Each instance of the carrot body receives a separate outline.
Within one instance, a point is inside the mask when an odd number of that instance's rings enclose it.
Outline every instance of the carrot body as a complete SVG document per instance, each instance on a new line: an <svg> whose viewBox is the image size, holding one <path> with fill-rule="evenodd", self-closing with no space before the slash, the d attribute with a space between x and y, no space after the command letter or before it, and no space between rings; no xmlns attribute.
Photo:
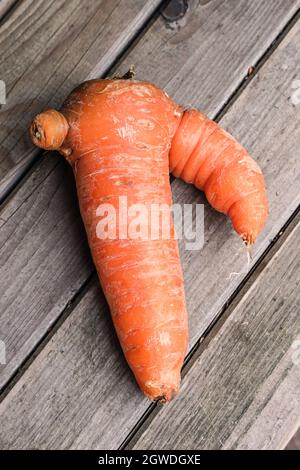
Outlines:
<svg viewBox="0 0 300 470"><path fill-rule="evenodd" d="M180 372L188 344L187 319L182 272L172 222L169 171L204 190L210 202L216 209L229 214L237 231L248 243L252 243L262 226L266 216L266 200L262 175L258 167L239 144L215 124L193 109L184 112L167 95L152 84L122 80L90 80L74 90L64 104L60 112L49 110L37 116L32 123L30 131L33 142L42 148L59 150L71 165L74 171L81 214L84 222L92 255L102 287L111 310L112 318L125 356L143 392L152 400L168 401L177 393L180 382ZM99 206L109 204L120 214L120 199L125 197L127 206L140 204L149 209L154 203L167 207L171 230L168 239L164 238L160 218L157 238L150 237L148 220L139 220L140 229L147 237L133 238L128 235L129 221L117 224L115 237L99 238Z"/></svg>
<svg viewBox="0 0 300 470"><path fill-rule="evenodd" d="M69 132L60 150L74 168L81 214L84 222L92 255L102 287L111 310L113 322L126 358L142 390L152 400L169 401L178 390L180 382L180 373L187 347L188 333L183 281L177 244L171 226L171 239L165 239L120 239L118 232L116 239L99 239L96 234L99 218L96 214L100 204L111 204L119 211L119 197L126 196L128 207L141 203L147 207L154 203L167 205L171 211L171 194L169 176L168 155L172 138L178 125L181 115L179 108L161 91L152 85L121 80L98 80L83 84L71 94L61 110L69 125Z"/></svg>

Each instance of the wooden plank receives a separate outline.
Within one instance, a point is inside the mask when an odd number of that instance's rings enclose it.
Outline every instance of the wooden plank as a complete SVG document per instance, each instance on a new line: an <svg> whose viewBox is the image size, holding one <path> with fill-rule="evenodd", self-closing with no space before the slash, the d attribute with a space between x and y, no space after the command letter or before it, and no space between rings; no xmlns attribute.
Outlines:
<svg viewBox="0 0 300 470"><path fill-rule="evenodd" d="M166 27L164 19L160 16L118 68L119 73L125 73L131 64L135 65L138 79L153 81L183 106L195 106L205 111L213 119L247 75L249 67L256 64L288 22L300 7L300 1L270 0L268 2L243 0L209 0L205 2L189 2L190 8L182 21L182 26L174 30L170 26Z"/></svg>
<svg viewBox="0 0 300 470"><path fill-rule="evenodd" d="M300 450L300 427L297 432L293 437L289 443L288 444L286 448L288 450Z"/></svg>
<svg viewBox="0 0 300 470"><path fill-rule="evenodd" d="M292 347L289 349L284 358L272 373L270 377L259 389L259 399L255 398L253 404L242 418L228 439L223 445L223 449L233 449L250 450L254 449L271 450L284 449L300 423L300 417L299 412L300 402L299 383L300 385L299 365L289 370L291 358L294 353L293 342ZM274 387L274 381L277 381L277 388ZM269 401L267 403L266 396Z"/></svg>
<svg viewBox="0 0 300 470"><path fill-rule="evenodd" d="M0 0L0 20L2 21L3 18L13 6L13 5L17 3L17 0Z"/></svg>
<svg viewBox="0 0 300 470"><path fill-rule="evenodd" d="M300 242L300 226L299 222L278 252L263 270L233 311L185 376L181 394L170 406L161 409L137 442L134 448L167 449L276 449L284 447L299 424L300 394L300 364L299 357L300 319L299 315L300 301L299 290L300 268L300 259L298 247Z"/></svg>
<svg viewBox="0 0 300 470"><path fill-rule="evenodd" d="M0 339L6 343L6 366L1 365L1 387L18 368L26 356L45 334L91 273L92 267L86 247L85 238L75 196L73 177L68 167L58 165L55 156L53 161L49 155L49 165L46 158L17 194L19 215L23 223L16 224L14 209L9 203L0 216L1 230L1 282L0 286L1 306ZM50 215L56 213L57 219L55 225ZM19 248L16 253L15 240L19 239ZM72 245L68 245L71 233ZM64 265L62 261L68 259L68 264ZM35 280L39 280L34 289Z"/></svg>
<svg viewBox="0 0 300 470"><path fill-rule="evenodd" d="M266 226L254 247L253 262L248 266L244 248L232 230L229 220L205 205L205 243L201 252L189 252L184 249L184 244L180 244L185 281L188 291L187 302L190 315L190 342L192 346L222 310L227 301L244 279L252 265L261 255L281 229L300 203L300 195L298 190L300 182L300 164L296 150L300 143L299 125L300 121L299 106L294 104L298 95L297 78L300 74L299 59L300 27L299 20L295 27L235 103L221 121L221 125L236 137L250 152L259 163L265 176L270 206L270 215ZM204 197L196 190L176 179L172 186L174 202L206 203Z"/></svg>
<svg viewBox="0 0 300 470"><path fill-rule="evenodd" d="M0 60L1 78L6 83L7 95L7 102L0 115L0 200L28 168L39 150L33 148L28 135L28 125L33 116L47 106L59 106L73 88L92 74L95 78L105 73L159 5L161 0L128 0L124 2L120 0L107 1L102 0L82 2L78 0L57 0L53 2L46 2L42 0L23 0L0 28L0 38L1 56Z"/></svg>
<svg viewBox="0 0 300 470"><path fill-rule="evenodd" d="M7 363L0 375L0 387L4 386L13 374L59 316L61 312L70 301L78 288L82 286L91 272L91 266L82 228L78 224L78 213L75 207L72 213L70 200L76 206L74 193L66 195L73 183L65 182L66 166L56 154L47 155L29 176L20 190L15 193L0 213L0 220L6 221L1 230L3 242L0 251L4 261L0 268L0 273L4 280L1 284L1 338L9 344L7 355ZM199 43L203 57L196 52L199 69L210 70L211 95L217 88L214 76L218 77L220 90L224 86L228 97L232 89L227 82L223 82L222 62L217 70L214 60L215 54L220 49L225 54L223 43L231 44L233 40L229 23L235 24L236 18L240 18L239 26L235 32L244 44L245 63L252 63L257 56L257 52L254 46L247 52L245 37L250 41L255 31L264 31L268 29L271 11L273 28L269 36L269 43L273 40L277 30L282 26L282 16L287 20L291 16L299 2L276 0L271 10L267 13L259 0L250 3L256 5L247 19L247 28L244 22L243 15L245 4L243 0L235 3L235 7L230 11L226 2L213 2L204 6L200 4L194 12L199 19L202 14L199 30L195 31L195 24L186 34L187 47L192 51L196 51ZM222 257L227 264L230 260L232 251L237 250L235 271L244 267L244 258L241 254L239 241L232 235L228 224L226 247L219 247L223 242L223 237L214 239L210 236L224 226L224 217L206 208L206 220L210 225L205 254L183 253L183 260L190 301L189 305L192 325L197 325L193 339L203 331L228 298L227 291L213 311L210 306L200 311L194 280L199 277L199 266L203 263L202 273L211 272L211 265L204 259L211 249L220 254L217 260L217 264L225 278L229 276L222 262ZM185 202L201 200L198 192L176 181L174 188L174 196ZM235 73L241 58L234 54L235 62L229 61L232 77ZM169 50L162 47L158 51L161 55L161 63L168 59ZM205 53L202 44L208 47L207 34L215 46ZM216 29L216 14L224 20L224 26ZM156 40L157 28L149 32L149 42ZM155 72L150 66L148 78L155 80ZM210 283L205 283L205 295L210 295ZM231 290L235 288L243 275L230 285ZM168 39L171 45L175 39L176 32ZM266 37L260 44L260 49L267 45ZM42 213L46 223L40 224L39 219ZM175 94L178 85L174 81L172 90ZM39 265L53 267L50 269L38 269ZM159 18L159 28L167 29ZM192 269L186 269L192 258L195 264L191 264ZM224 91L220 104L221 107L226 94ZM177 32L183 42L182 30ZM70 273L65 269L66 265L71 267ZM22 300L15 292L22 292ZM41 286L47 286L47 290L41 291ZM201 97L205 101L205 88ZM193 96L193 90L190 90L190 100ZM237 76L242 79L241 70ZM217 40L222 33L222 41ZM216 36L213 42L213 30ZM226 254L229 246L232 250ZM78 229L70 229L76 225ZM194 15L189 20L193 21Z"/></svg>
<svg viewBox="0 0 300 470"><path fill-rule="evenodd" d="M93 285L78 306L3 401L0 410L1 420L4 424L0 434L4 446L28 447L117 448L122 442L126 433L147 409L149 402L143 398L133 383L131 374L123 361L119 362L119 348L113 341L107 346L98 339L98 332L111 329L106 308L102 304L97 285ZM299 203L299 160L296 153L300 143L299 114L291 99L294 79L300 72L299 58L300 24L298 23L271 57L221 122L251 148L266 172L271 205L270 221L257 246L257 255L268 245L290 213ZM182 251L189 303L191 341L201 335L224 304L230 294L243 279L247 270L245 266L245 255L239 241L224 218L205 206L206 218L205 247L200 253ZM42 241L46 249L49 230L54 227L57 200L47 206L47 178L45 174L50 161L54 164L58 161L55 156L44 160L40 175L45 175L43 186L38 193L31 185L32 196L26 192L27 185L39 182L34 171L26 183L6 207L6 223L18 228L16 212L26 196L22 211L28 216L27 228L36 218L36 214L31 212L36 192L38 198L44 196L44 216L50 225L43 231L43 223L33 228L31 238L35 247ZM68 264L75 265L76 252L70 230L68 236L68 249L73 250L72 257L61 248L58 259L63 263L56 270L62 274ZM188 191L189 199L184 192L182 201L199 200L199 195L190 186L180 185ZM115 358L109 372L109 381L106 380L105 361L111 357ZM67 345L74 367L69 365L69 355L65 360L61 352ZM105 359L97 359L95 370L89 365L93 357L99 357L101 353ZM61 384L61 393L56 394L51 382ZM16 308L20 318L27 304L21 310L15 303L15 310L11 310L11 319ZM102 394L115 397L102 405ZM53 394L45 395L43 385L45 381ZM75 273L70 281L65 281L65 288L76 281ZM88 322L93 322L96 334L91 334ZM43 282L52 283L56 286L56 281L46 276ZM50 236L54 247L62 231L56 237ZM74 381L74 375L84 377L84 381ZM79 428L68 425L76 421L80 424ZM12 274L20 281L16 268ZM39 328L35 332L36 336L45 330ZM26 288L33 293L28 279ZM43 314L48 311L42 302ZM66 196L69 189L61 188ZM48 410L43 416L44 403ZM72 320L78 327L70 327ZM10 283L16 282L11 274ZM81 397L77 407L73 404ZM38 282L34 276L31 284ZM66 437L66 427L71 435ZM86 369L91 367L91 371L86 374ZM98 310L105 313L98 316ZM63 196L60 204L65 204ZM240 274L232 273L239 270Z"/></svg>
<svg viewBox="0 0 300 470"><path fill-rule="evenodd" d="M4 429L1 425L0 449L21 447L42 448L78 448L82 447L101 448L113 448L116 442L116 433L120 435L119 428L126 435L137 416L129 417L135 407L141 414L141 397L135 385L133 377L129 374L111 324L110 315L97 282L93 282L93 286L58 331L27 372L25 387L20 380L9 395L10 404L14 401L17 407L15 410L4 400L0 406L3 413L7 414L9 434L5 436ZM26 411L20 421L19 411L24 407ZM69 331L71 341L64 342ZM19 421L19 426L17 431L14 419ZM43 395L43 399L37 407L35 406ZM88 445L86 439L87 433L90 440ZM66 408L74 413L65 412Z"/></svg>
<svg viewBox="0 0 300 470"><path fill-rule="evenodd" d="M159 0L121 2L116 0L108 2L101 0L86 2L84 9L80 0L60 0L49 5L41 0L36 1L26 0L19 7L0 33L0 43L3 50L3 58L0 65L9 92L7 104L0 116L0 201L27 170L38 151L30 145L27 130L31 117L46 106L58 106L74 86L85 79L103 75L137 30L158 4ZM241 0L234 2L219 0L209 2L204 5L192 2L183 27L177 32L166 26L164 20L159 18L123 64L122 71L126 71L133 62L136 66L139 78L155 81L183 104L195 104L214 116L247 74L248 67L258 60L299 7L299 0L272 0L268 2ZM10 28L14 30L14 36L9 34Z"/></svg>
<svg viewBox="0 0 300 470"><path fill-rule="evenodd" d="M123 358L111 323L109 311L97 282L93 282L86 296L78 305L27 371L25 381L20 380L0 406L0 415L6 420L1 420L0 441L0 448L114 448L119 440L125 437L135 422L137 415L141 414L145 405ZM19 414L22 408L24 412L23 417ZM132 413L135 408L137 413Z"/></svg>

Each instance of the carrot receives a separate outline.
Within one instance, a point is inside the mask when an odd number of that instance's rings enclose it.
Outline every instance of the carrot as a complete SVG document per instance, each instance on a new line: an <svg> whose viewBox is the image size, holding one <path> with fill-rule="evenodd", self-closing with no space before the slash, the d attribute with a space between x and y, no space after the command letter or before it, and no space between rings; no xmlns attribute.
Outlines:
<svg viewBox="0 0 300 470"><path fill-rule="evenodd" d="M121 80L92 80L84 83L72 92L60 111L48 110L36 116L31 125L30 132L33 143L44 149L58 150L72 166L75 177L81 214L84 222L91 251L101 284L110 308L114 325L127 361L132 370L141 389L151 400L168 401L177 393L180 383L180 372L188 344L187 317L183 281L177 243L174 236L171 213L171 193L169 179L169 171L204 190L212 205L230 216L237 231L247 243L253 243L265 220L267 209L262 173L242 147L214 123L195 110L184 111L162 91L150 83ZM118 226L114 236L108 238L98 237L99 221L99 205L108 203L118 212L121 197L126 197L128 207L140 203L149 208L155 203L167 207L171 230L168 238L162 237L162 222L159 218L158 237L131 238L128 234L128 221ZM141 231L148 231L148 225L142 220L140 224Z"/></svg>
<svg viewBox="0 0 300 470"><path fill-rule="evenodd" d="M101 239L96 236L99 219L97 212L99 205L110 203L118 212L120 196L126 196L128 207L134 204L141 203L148 207L154 203L167 205L171 211L171 194L169 176L168 154L171 140L178 126L181 115L179 108L161 91L153 85L122 80L100 80L85 83L71 93L60 112L49 110L37 116L32 123L30 131L33 142L41 148L54 148L54 143L58 143L57 148L73 167L75 176L81 213L85 226L92 255L102 287L111 310L112 317L123 351L141 389L151 400L168 401L177 393L180 382L180 373L187 347L188 336L184 289L177 242L172 231L170 239L122 239L117 232L117 239Z"/></svg>
<svg viewBox="0 0 300 470"><path fill-rule="evenodd" d="M251 158L246 150L229 134L214 122L195 109L190 109L184 112L182 119L173 139L169 156L170 162L170 170L174 176L182 178L185 182L194 184L198 188L204 191L208 201L215 209L226 214L230 217L234 228L248 247L253 244L264 225L268 214L268 204L263 174L255 161Z"/></svg>

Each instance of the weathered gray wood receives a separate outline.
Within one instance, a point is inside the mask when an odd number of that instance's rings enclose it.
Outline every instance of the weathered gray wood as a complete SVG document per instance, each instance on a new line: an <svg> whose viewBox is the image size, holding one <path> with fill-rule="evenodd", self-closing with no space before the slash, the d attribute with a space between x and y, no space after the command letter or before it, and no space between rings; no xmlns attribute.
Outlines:
<svg viewBox="0 0 300 470"><path fill-rule="evenodd" d="M127 434L145 405L125 363L111 324L110 315L97 282L93 282L93 286L47 345L27 372L25 382L19 381L9 395L8 401L4 400L0 406L1 421L0 440L0 448L114 448L121 436ZM26 410L23 416L19 415L21 409Z"/></svg>
<svg viewBox="0 0 300 470"><path fill-rule="evenodd" d="M298 429L298 430L291 440L288 444L286 448L288 450L300 450L300 429Z"/></svg>
<svg viewBox="0 0 300 470"><path fill-rule="evenodd" d="M179 31L166 26L162 16L157 20L119 67L120 73L124 73L131 64L135 64L138 79L151 80L161 87L183 106L195 106L205 111L210 117L214 117L247 75L249 67L255 65L300 6L300 1L272 0L265 2L258 0L210 0L205 2L189 1L190 8L183 20Z"/></svg>
<svg viewBox="0 0 300 470"><path fill-rule="evenodd" d="M1 249L3 260L0 273L4 280L1 284L1 338L9 343L7 364L0 376L0 387L5 384L57 318L79 287L84 283L91 271L85 237L80 225L74 232L70 229L77 224L79 213L70 211L70 198L75 202L74 190L68 197L65 182L66 167L62 161L53 169L60 157L47 154L41 165L36 167L21 189L17 191L0 214L0 219L7 220L1 231L2 244ZM203 331L222 307L243 276L233 279L216 304L214 286L207 282L201 288L207 303L197 296L199 273L206 279L208 275L217 282L219 278L214 276L206 256L212 250L215 254L215 261L226 283L230 271L240 271L245 268L240 243L232 234L229 225L225 225L224 217L206 208L207 243L205 252L197 253L183 253L183 261L189 294L189 309L191 313L191 325L196 327L192 336L192 341ZM224 41L230 44L233 40L228 22L235 24L237 16L242 18L236 33L241 41L245 42L245 34L250 42L255 31L267 30L270 18L262 7L262 2L255 0L255 8L247 19L247 29L243 21L244 1L236 2L234 8L230 10L226 2L213 2L209 5L200 6L189 19L194 22L194 16L205 18L205 22L200 21L199 30L195 31L195 25L186 31L186 44L194 53L199 45L203 55L197 55L198 69L209 70L211 87L210 94L224 87L220 106L231 91L231 83L223 79L222 62L217 70L214 58L219 49L223 52ZM282 15L287 20L299 2L273 2L273 32L268 36L271 43L277 29L282 26ZM185 202L201 200L198 192L176 181L173 195ZM149 41L153 42L160 29L167 29L159 19L159 26L149 32ZM248 52L245 61L252 63L258 54L254 46ZM168 59L169 49L160 48L156 51L161 57L161 63ZM240 62L240 56L233 56L237 59L229 65L233 77ZM224 28L215 29L217 13L224 21ZM155 80L155 70L148 68L148 78ZM205 55L208 44L208 34L214 45ZM45 223L39 223L39 213L44 213ZM230 264L232 253L236 250L235 264ZM201 95L204 102L208 92L205 88ZM174 82L170 91L176 92L178 85ZM190 99L185 95L187 101L191 101L194 95L190 88ZM175 41L176 32L169 39L170 44ZM268 43L265 38L260 46L261 50ZM178 32L182 41L184 28ZM286 194L285 206L291 201ZM211 235L221 230L218 238ZM54 189L57 188L56 197L53 204ZM41 290L41 286L49 286L46 290ZM248 51L244 42L244 54ZM71 266L71 274L65 267ZM217 88L215 77L220 81ZM40 186L39 192L32 188ZM52 176L48 182L47 173ZM46 265L53 268L45 270ZM239 71L239 80L243 77ZM207 111L212 112L207 104ZM185 89L183 81L181 90ZM218 40L222 33L222 41ZM144 50L139 49L142 56ZM223 245L225 237L228 241ZM57 245L59 250L53 251Z"/></svg>
<svg viewBox="0 0 300 470"><path fill-rule="evenodd" d="M300 74L299 62L300 58L300 23L298 22L287 37L221 121L221 125L235 136L250 152L259 163L265 176L270 206L270 214L267 223L254 248L253 257L255 262L280 230L300 203L299 187L300 183L300 163L296 150L300 143L300 105L294 105L299 94L297 78ZM190 344L194 343L214 320L252 266L247 265L245 250L233 232L228 219L205 206L205 244L201 252L187 252L181 243L181 255L186 285L188 289L187 303L190 314ZM188 202L204 202L204 198L195 189L176 179L172 186L175 201Z"/></svg>
<svg viewBox="0 0 300 470"><path fill-rule="evenodd" d="M159 4L161 0L116 0L110 1L100 0L83 2L79 0L57 0L53 2L46 2L42 0L26 0L20 2L14 12L0 28L0 42L1 54L0 61L1 79L5 81L7 90L7 102L0 113L0 200L26 170L39 150L33 148L30 142L27 129L32 117L46 106L59 106L63 100L76 85L92 75L96 77L104 74L144 24Z"/></svg>
<svg viewBox="0 0 300 470"><path fill-rule="evenodd" d="M135 448L168 449L283 449L300 422L300 319L299 315L300 301L299 289L300 279L300 257L298 248L300 241L300 223L296 227L271 261L260 274L216 335L190 369L184 379L181 394L171 405L160 410L157 415L136 443Z"/></svg>
<svg viewBox="0 0 300 470"><path fill-rule="evenodd" d="M2 19L6 13L10 10L17 1L18 0L0 0L0 20L2 20Z"/></svg>
<svg viewBox="0 0 300 470"><path fill-rule="evenodd" d="M120 445L128 429L140 418L148 403L133 385L131 374L124 362L119 363L117 343L99 344L98 332L110 328L107 310L103 306L96 286L91 288L71 315L3 401L0 414L3 425L0 435L3 447L66 447L83 448L116 447ZM297 154L300 142L299 110L297 106L293 106L291 97L295 90L291 88L295 77L300 74L300 24L297 24L267 62L225 117L222 122L250 148L265 170L271 204L270 221L257 245L257 254L267 247L283 223L299 203L299 161ZM229 296L243 279L247 270L243 248L223 216L217 214L206 206L205 248L199 253L182 251L182 255L190 317L191 344L202 334L224 305ZM17 227L19 205L27 216L21 225L30 226L36 219L36 213L31 211L35 196L46 195L47 178L45 174L44 186L38 193L32 185L37 185L48 168L58 172L57 157L46 157L38 177L34 171L26 183L7 204L3 215L11 227ZM45 217L50 225L43 229L43 223L33 227L31 237L34 248L42 241L46 249L48 242L48 231L55 229L55 212L58 199L47 207L47 197L43 203ZM76 254L70 228L67 248L74 251L72 257L60 249L57 271L62 274L69 262L74 267ZM200 199L199 193L192 188L176 182L176 193L183 203ZM22 269L20 265L9 274L12 292L17 292L12 283L19 282L21 286L25 278L16 273ZM99 358L102 353L104 358L114 357L108 382L106 378L107 371ZM90 363L89 354L91 358L97 356L96 369L85 375ZM41 274L44 283L58 285L53 278ZM60 351L67 346L73 351L64 359ZM30 290L32 296L37 286L37 277L33 278ZM101 395L115 397L101 406ZM16 307L20 319L28 307L25 303L22 309ZM51 386L51 382L60 384L58 395ZM45 396L44 381L53 393ZM72 286L76 279L74 274L65 284ZM57 243L58 236L51 235L52 243ZM90 320L94 326L96 334L91 334ZM47 314L47 306L43 300L41 307ZM45 330L38 327L35 331L36 336ZM84 377L83 381L75 380L74 375ZM69 357L74 358L73 366L69 365ZM69 189L61 188L66 196ZM177 184L187 192L179 191ZM13 309L7 318L13 318ZM79 427L73 426L73 422L79 422ZM78 326L70 327L73 320ZM111 415L110 427L106 424ZM28 259L27 269L32 265ZM63 197L60 204L66 204ZM186 396L184 389L180 396ZM99 309L104 315L98 316ZM26 190L30 183L31 191ZM120 388L119 381L124 380ZM122 427L125 421L128 427Z"/></svg>
<svg viewBox="0 0 300 470"><path fill-rule="evenodd" d="M49 329L55 320L73 297L92 270L75 196L73 177L70 170L59 162L57 157L48 155L49 161L45 159L16 195L19 215L22 222L15 224L14 209L9 203L0 215L1 237L1 281L0 285L1 307L0 338L6 345L6 366L0 365L2 387L20 365L28 353ZM55 211L57 219L54 225L51 215ZM19 250L15 251L15 240L19 240ZM71 233L72 245L68 244ZM63 260L68 260L67 264L63 265Z"/></svg>

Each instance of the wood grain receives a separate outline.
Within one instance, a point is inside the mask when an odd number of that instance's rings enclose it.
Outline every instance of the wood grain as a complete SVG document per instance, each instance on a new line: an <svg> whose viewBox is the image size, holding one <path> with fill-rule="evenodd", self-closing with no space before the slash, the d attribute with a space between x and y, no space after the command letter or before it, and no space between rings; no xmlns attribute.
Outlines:
<svg viewBox="0 0 300 470"><path fill-rule="evenodd" d="M288 444L286 448L288 450L300 450L300 427L297 432L295 434L291 440Z"/></svg>
<svg viewBox="0 0 300 470"><path fill-rule="evenodd" d="M300 242L300 223L296 227L271 261L260 274L229 317L185 376L180 396L168 407L162 408L136 443L135 448L147 449L283 449L300 422L300 319L299 315L300 301L299 291L300 279L300 259L298 247Z"/></svg>
<svg viewBox="0 0 300 470"><path fill-rule="evenodd" d="M221 311L226 302L244 279L252 265L260 256L281 229L300 203L300 195L298 190L300 183L300 163L296 150L300 143L299 125L300 121L299 105L293 104L297 91L294 87L300 72L299 62L300 26L299 21L268 61L221 121L221 125L236 137L249 151L259 163L265 176L270 208L270 214L266 225L253 250L253 262L248 266L244 248L232 230L228 219L212 210L198 191L178 180L174 181L172 188L174 201L184 203L205 203L205 244L200 252L185 251L184 243L180 243L181 255L186 285L188 289L187 303L190 316L190 345L194 344Z"/></svg>
<svg viewBox="0 0 300 470"><path fill-rule="evenodd" d="M203 110L213 119L248 74L249 67L255 65L295 13L300 7L300 1L272 0L265 2L258 0L211 0L205 3L196 1L189 2L189 9L182 22L182 26L174 30L168 25L162 17L158 18L132 51L127 56L117 70L121 73L126 72L131 64L135 64L138 79L153 81L183 106L195 106Z"/></svg>
<svg viewBox="0 0 300 470"><path fill-rule="evenodd" d="M137 416L141 414L145 405L135 384L133 376L129 373L115 336L109 312L97 282L93 282L87 294L75 309L35 361L27 372L25 382L19 381L8 396L10 405L4 400L0 406L2 418L7 412L7 419L1 421L6 429L1 424L0 448L94 448L114 448L119 440L128 433L135 422ZM22 409L26 410L22 417L19 413Z"/></svg>
<svg viewBox="0 0 300 470"><path fill-rule="evenodd" d="M22 186L10 199L0 214L0 220L6 221L2 228L0 253L3 259L0 269L3 280L1 284L1 337L9 344L6 367L0 373L0 387L4 386L58 317L90 274L92 270L84 233L78 221L74 190L67 194L73 187L70 176L65 181L66 165L54 154L45 154L42 162L35 166ZM206 241L205 250L197 253L182 251L186 282L189 289L189 307L191 319L192 342L201 334L226 302L229 296L245 275L245 260L239 241L234 236L225 218L206 207ZM222 62L217 74L214 58L219 47L223 52L223 41L232 42L231 29L227 22L235 23L243 14L244 1L238 1L234 9L229 13L227 2L214 2L199 7L198 18L202 15L207 19L199 24L199 30L189 30L186 41L191 51L197 51L198 45L204 43L209 32L211 41L215 33L215 47L209 49L209 56L203 52L203 62L200 55L197 68L209 70L211 75L207 79L211 84L211 94L216 88L215 76L220 81L218 87L227 89L227 97L231 91L231 84L223 81ZM255 29L264 31L269 23L269 16L262 7L262 2L257 0L255 12L246 20L253 25L246 30L242 18L236 31L241 41L245 40L245 31L249 32L249 42ZM203 202L198 192L179 182L174 182L174 199L184 202L196 201ZM299 2L275 0L273 16L278 20L277 30L282 24L282 15L287 19ZM215 29L215 15L211 9L213 5L224 20L227 27ZM245 41L244 55L247 51L247 62L252 63L257 54L256 48L247 50ZM216 277L209 261L211 253L222 278ZM236 62L230 64L232 77L241 59L234 55ZM221 295L216 297L215 283L219 283L223 281ZM168 51L160 47L161 61L168 60ZM288 195L284 202L289 212L289 204L294 196ZM155 41L156 30L150 30L149 41ZM149 79L156 79L153 69L149 68ZM46 223L38 223L42 210ZM275 25L268 42L274 38ZM168 29L159 19L160 28ZM232 271L241 273L229 278ZM173 93L179 85L173 82ZM175 41L175 32L168 42ZM208 281L200 285L204 276ZM207 90L201 96L205 100ZM255 156L259 156L259 150L255 150ZM232 264L232 253L236 254ZM199 295L199 284L203 295ZM182 40L183 28L179 33ZM48 286L44 292L41 286ZM191 89L190 100L194 96ZM70 273L65 267L70 265ZM192 44L190 36L195 39ZM186 89L182 83L181 90ZM75 207L72 213L71 204Z"/></svg>
<svg viewBox="0 0 300 470"><path fill-rule="evenodd" d="M18 0L0 0L0 20L1 22L3 18L13 6L13 5L17 3Z"/></svg>
<svg viewBox="0 0 300 470"><path fill-rule="evenodd" d="M0 365L2 387L32 348L50 328L55 320L80 288L91 272L92 268L87 249L76 201L72 175L70 169L58 163L55 157L48 155L49 161L45 158L42 163L17 194L18 204L17 212L11 213L14 209L9 203L1 214L0 220L1 228L1 288L1 311L0 338L6 343L6 366ZM15 217L18 213L23 222L17 224ZM51 214L56 213L57 220L54 225ZM19 240L20 251L16 249L15 240ZM63 265L62 261L68 259L68 264ZM71 233L72 245L68 244Z"/></svg>
<svg viewBox="0 0 300 470"><path fill-rule="evenodd" d="M38 357L30 366L2 403L0 412L3 425L0 434L3 447L30 447L115 448L119 446L132 425L140 419L148 404L135 387L131 374L123 361L119 362L119 350L115 340L107 344L98 338L98 334L111 328L106 308L94 280L79 304ZM269 223L257 244L256 257L264 250L299 203L300 164L297 155L300 142L299 110L292 102L293 82L300 73L299 56L300 26L298 22L223 119L222 123L250 149L263 167L266 174L271 207ZM41 244L45 250L43 261L47 267L50 259L59 276L64 276L66 296L59 298L60 307L64 306L70 297L68 291L78 280L76 272L77 266L88 266L88 257L77 250L81 237L74 243L71 227L68 234L68 245L63 240L54 263L55 250L46 255L50 242L54 248L69 226L64 224L64 208L68 192L66 175L61 186L59 176L64 166L57 157L48 155L42 162L40 173L33 171L23 186L11 199L2 213L3 227L12 227L5 237L12 243L8 249L4 244L2 253L8 256L14 247L20 263L13 271L4 265L3 272L8 274L12 292L1 296L5 318L10 319L17 315L21 325L25 316L40 281L53 290L49 301L53 307L57 305L54 291L63 281L54 274L48 275L45 269L38 272L38 276L25 272L31 269L30 253L22 267L22 258L27 247L34 251ZM191 344L200 337L221 310L247 273L246 256L240 243L223 216L210 209L205 205L205 245L201 252L186 252L182 243L181 250L190 316ZM45 333L45 325L39 326L42 317L48 315L49 307L43 297L38 307L40 318L36 320L26 348L19 352L15 344L14 365L28 354L36 339ZM176 181L173 192L182 202L201 201L201 197L193 188ZM10 308L14 293L22 289L31 296L20 309L16 298L14 308ZM22 250L23 244L13 242L21 239L27 230L33 229L28 239L33 241ZM51 203L47 195L48 185L53 193L53 184L62 194ZM110 366L109 379L100 358L116 358ZM44 224L36 223L38 205L49 225L44 229ZM242 328L236 332L236 341L242 343L246 334ZM63 224L55 237L47 232L54 231L59 220ZM66 347L73 352L64 359L60 351ZM90 368L88 354L96 359L96 368ZM68 278L64 273L69 263L74 274ZM47 182L48 170L59 183ZM57 311L47 317L49 323L57 318ZM8 324L6 331L13 338L14 329ZM110 402L105 397L103 405L100 398L110 395L114 397ZM59 219L56 215L59 199L61 206ZM253 360L265 351L257 349ZM208 395L217 387L204 388ZM59 385L60 394L55 393L54 383ZM82 381L74 379L74 375L85 377ZM77 223L70 213L71 226ZM97 334L91 334L90 321ZM256 319L264 324L264 315L260 320L257 312ZM22 326L23 334L28 334L28 328ZM256 337L262 332L258 323ZM50 391L45 395L44 382ZM187 392L183 390L180 397L185 398ZM81 326L70 327L73 321ZM77 419L80 427L72 426ZM282 353L278 347L275 357ZM74 361L70 367L70 356ZM190 435L195 431L191 426ZM18 213L22 209L22 218ZM79 281L85 279L83 274Z"/></svg>
<svg viewBox="0 0 300 470"><path fill-rule="evenodd" d="M78 0L59 0L50 4L42 1L25 0L0 31L0 46L4 50L0 66L9 91L7 104L0 116L0 202L28 169L37 151L30 145L27 132L28 124L34 115L46 106L58 106L76 84L86 79L102 76L159 3L159 0L120 1L88 0L84 5ZM131 64L135 64L139 79L151 80L163 87L179 101L185 105L197 105L213 117L246 76L249 66L255 64L300 6L299 0L271 0L267 2L242 0L234 1L213 0L206 4L192 2L179 30L172 30L162 18L158 19L117 70L122 73L128 70Z"/></svg>
<svg viewBox="0 0 300 470"><path fill-rule="evenodd" d="M158 6L161 0L112 0L108 2L104 0L88 0L84 2L77 0L57 0L53 2L46 2L42 0L25 0L20 2L8 19L0 28L0 38L1 56L0 61L1 79L5 81L7 92L7 102L0 113L0 200L5 195L28 168L38 151L30 143L27 129L32 117L46 107L59 106L73 88L91 75L95 77L103 75L115 61Z"/></svg>

